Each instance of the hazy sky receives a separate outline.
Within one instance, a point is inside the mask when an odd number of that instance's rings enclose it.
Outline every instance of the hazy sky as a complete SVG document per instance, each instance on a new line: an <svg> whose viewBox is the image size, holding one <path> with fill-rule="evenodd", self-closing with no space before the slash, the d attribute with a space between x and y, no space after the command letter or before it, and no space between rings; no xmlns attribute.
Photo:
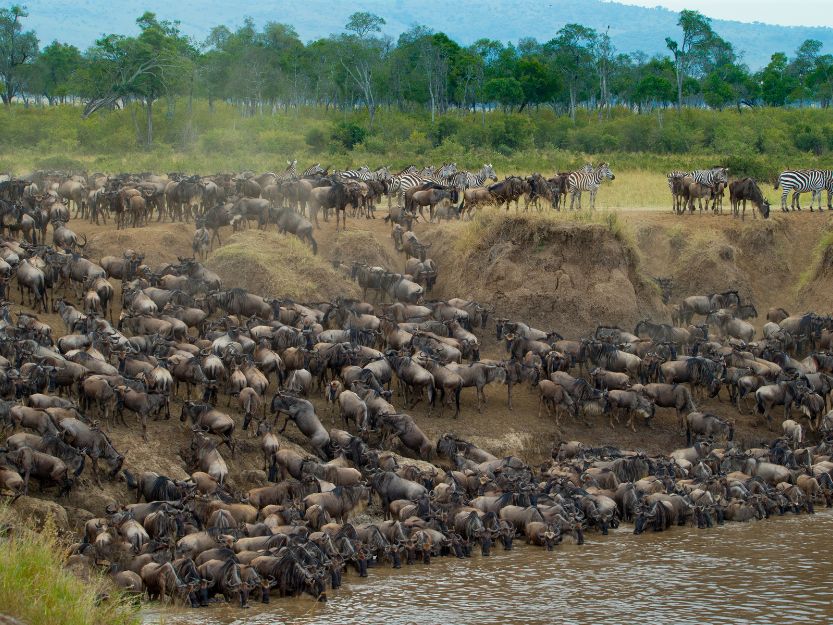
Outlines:
<svg viewBox="0 0 833 625"><path fill-rule="evenodd" d="M833 26L833 2L829 0L794 0L786 2L782 0L615 0L622 3L649 7L660 6L677 11L684 9L697 10L710 17L748 22L756 21L773 24L815 26Z"/></svg>

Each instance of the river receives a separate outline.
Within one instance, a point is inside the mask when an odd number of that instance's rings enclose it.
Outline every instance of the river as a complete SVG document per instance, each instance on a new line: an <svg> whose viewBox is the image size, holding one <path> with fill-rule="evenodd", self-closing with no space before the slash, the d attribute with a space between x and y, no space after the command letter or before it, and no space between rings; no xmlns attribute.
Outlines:
<svg viewBox="0 0 833 625"><path fill-rule="evenodd" d="M551 554L518 542L510 553L497 548L489 558L475 556L471 559L437 558L429 565L403 566L402 570L371 569L369 579L361 580L352 572L345 575L342 589L328 593L329 603L317 604L311 599L273 599L267 607L257 604L248 610L217 604L199 610L163 609L156 604L147 605L143 614L145 624L188 625L364 625L378 623L389 625L532 625L571 624L616 625L639 622L679 625L833 623L833 585L829 558L833 526L833 512L823 509L813 517L792 515L758 522L729 524L708 530L675 527L668 532L633 535L627 525L605 537L589 532L585 546L560 545Z"/></svg>

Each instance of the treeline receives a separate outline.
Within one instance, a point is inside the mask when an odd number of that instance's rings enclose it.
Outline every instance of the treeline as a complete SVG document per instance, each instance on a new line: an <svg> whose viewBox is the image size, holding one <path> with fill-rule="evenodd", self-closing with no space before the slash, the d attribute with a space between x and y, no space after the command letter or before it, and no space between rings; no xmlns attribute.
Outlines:
<svg viewBox="0 0 833 625"><path fill-rule="evenodd" d="M335 115L321 107L303 107L278 115L240 116L238 107L217 101L211 109L203 98L194 101L190 107L183 97L154 108L155 141L152 149L144 147L133 120L142 112L138 102L106 115L80 119L78 106L0 108L0 171L23 172L36 169L87 171L176 171L211 172L249 169L267 172L285 167L285 159L296 158L304 168L315 162L340 168L387 164L393 168L453 161L465 169L476 170L484 163L493 163L499 174L538 171L554 172L579 167L586 162L609 161L617 173L622 169L656 172L728 164L733 172L773 181L784 168L830 168L833 155L833 121L828 110L802 108L764 108L741 112L731 109L720 112L690 108L681 111L657 109L651 114L639 114L614 106L609 117L598 118L597 112L579 109L575 121L546 108L536 114L496 111L490 112L485 127L479 116L459 112L442 115L433 123L426 112L399 112L393 107L379 115L371 133L366 110Z"/></svg>
<svg viewBox="0 0 833 625"><path fill-rule="evenodd" d="M396 40L380 35L385 19L369 13L353 13L342 33L303 44L292 26L271 21L260 29L248 18L236 31L222 25L214 27L204 42L197 42L182 35L176 22L168 22L149 12L137 19L137 36L105 35L86 51L55 41L41 48L35 32L25 29L26 9L16 6L0 9L0 94L7 104L15 100L60 103L70 100L85 103L85 115L138 102L144 109L144 119L134 121L149 145L153 139L153 106L160 98L168 101L171 110L178 96L190 104L197 97L234 104L244 116L306 106L342 111L365 109L370 130L380 109L429 112L432 120L450 111L480 112L485 126L488 110L519 111L546 108L575 120L579 110L589 110L604 118L617 106L639 113L667 107L742 108L756 106L829 106L833 95L833 54L823 54L819 41L807 40L790 57L778 50L764 69L751 73L734 46L713 32L709 18L691 10L680 13L678 33L669 33L666 56L618 53L607 34L576 24L567 24L548 42L524 39L515 44L483 39L465 48L441 33L416 25Z"/></svg>

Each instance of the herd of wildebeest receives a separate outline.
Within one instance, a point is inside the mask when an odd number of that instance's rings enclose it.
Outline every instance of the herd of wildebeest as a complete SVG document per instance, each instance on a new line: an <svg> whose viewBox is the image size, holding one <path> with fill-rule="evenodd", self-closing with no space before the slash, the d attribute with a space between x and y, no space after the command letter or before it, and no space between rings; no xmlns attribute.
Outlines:
<svg viewBox="0 0 833 625"><path fill-rule="evenodd" d="M437 187L415 192L388 212L396 248L405 253L405 272L333 261L362 288L363 298L301 303L226 285L200 262L221 228L252 219L313 240L311 223L298 213L302 175L271 185L261 176L227 177L243 195L227 205L221 178L133 176L64 177L43 175L0 182L3 213L0 253L3 299L0 309L0 422L7 438L0 451L0 490L14 502L36 481L42 490L55 488L58 502L77 485L89 461L92 482L118 481L135 502L109 506L85 523L67 565L104 569L125 591L204 607L216 595L239 603L305 594L323 602L349 569L364 577L372 567L401 567L443 556L489 555L495 542L510 550L516 538L547 549L631 522L636 533L689 524L699 527L805 511L833 503L833 412L826 411L833 383L833 317L771 309L760 334L748 320L759 313L735 291L687 297L669 307L672 324L644 319L630 332L607 325L574 340L497 314L490 304L466 299L426 300L440 269L412 230L421 206L435 207ZM607 426L649 430L658 409L673 410L682 447L666 455L565 441L555 442L550 461L533 466L517 456L499 457L449 432L432 441L412 415L476 419L492 386L507 390L490 398L511 421L513 393L538 395L538 418ZM85 255L86 238L70 229L70 216L97 222L112 210L118 224L139 225L152 218L151 205L162 219L195 219L194 255L163 264L135 250L93 260ZM133 431L146 438L148 421L182 441L178 459L191 477L176 479L135 467L107 433ZM336 180L304 199L314 222L317 208L331 208L334 193L358 211L374 212L375 185ZM746 449L734 439L735 420L696 407L706 399L727 414L751 412L772 431L774 411L784 415L779 436L770 443ZM262 452L263 484L254 487L229 477L227 459L236 462L242 437L251 446L255 436ZM279 437L292 422L300 447ZM382 517L356 517L376 501ZM57 328L37 317L50 311L61 317ZM20 311L12 311L15 282ZM31 229L19 217L30 215Z"/></svg>

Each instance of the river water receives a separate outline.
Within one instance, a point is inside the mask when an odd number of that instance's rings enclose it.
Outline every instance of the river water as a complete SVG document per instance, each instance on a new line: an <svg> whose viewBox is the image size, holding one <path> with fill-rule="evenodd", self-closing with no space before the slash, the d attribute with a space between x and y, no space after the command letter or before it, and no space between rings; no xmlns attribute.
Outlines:
<svg viewBox="0 0 833 625"><path fill-rule="evenodd" d="M397 569L370 569L370 577L361 581L352 571L345 575L342 589L328 593L329 603L317 604L311 599L273 599L270 605L255 604L248 610L217 604L199 610L165 609L150 603L142 614L147 624L164 622L168 625L359 625L378 624L395 625L549 625L554 624L601 625L643 622L663 625L833 623L833 567L829 559L833 527L833 512L824 509L813 517L793 515L752 523L733 523L707 530L674 527L670 531L634 536L627 525L605 537L588 533L585 546L560 545L551 553L516 542L516 549L507 553L498 547L488 559L475 554L471 559L437 558L429 565L418 564Z"/></svg>

